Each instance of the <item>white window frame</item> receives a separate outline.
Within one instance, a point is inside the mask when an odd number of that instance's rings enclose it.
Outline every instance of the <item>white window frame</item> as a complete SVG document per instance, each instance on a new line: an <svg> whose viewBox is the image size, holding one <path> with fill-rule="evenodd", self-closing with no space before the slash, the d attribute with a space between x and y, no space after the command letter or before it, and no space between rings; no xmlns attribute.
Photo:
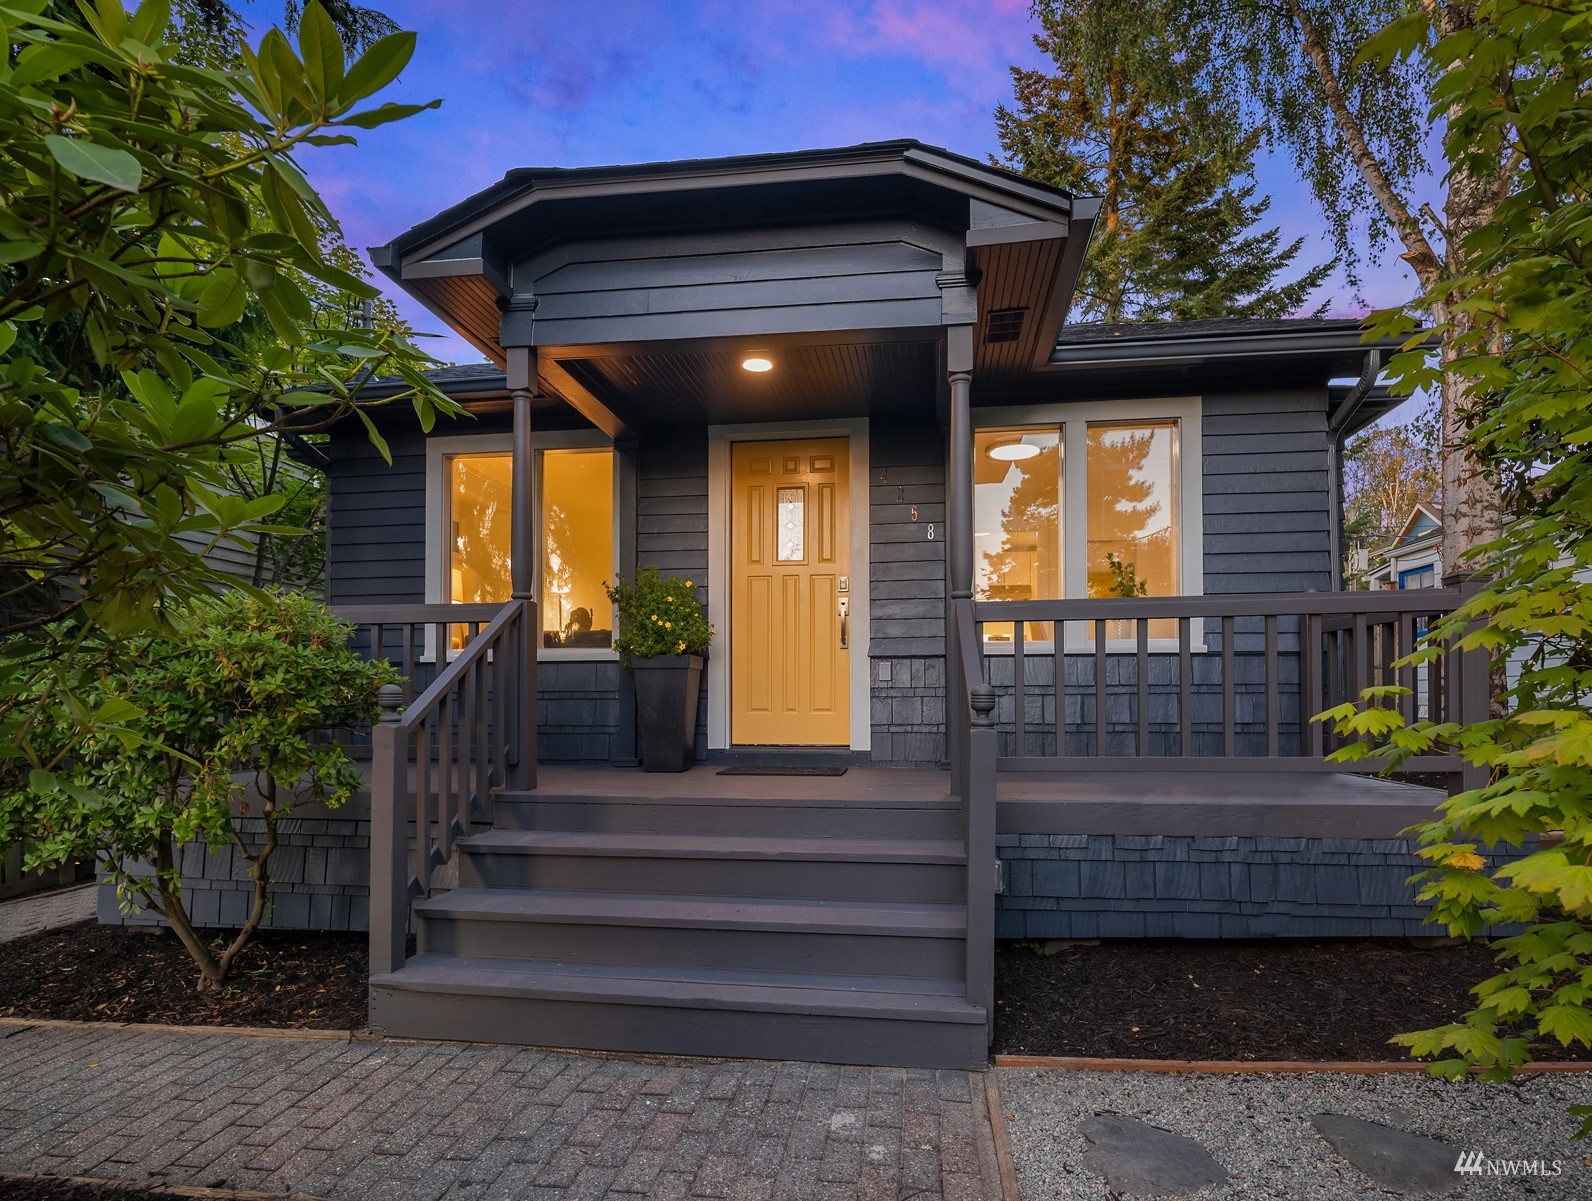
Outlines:
<svg viewBox="0 0 1592 1201"><path fill-rule="evenodd" d="M429 438L426 451L425 588L426 604L448 603L449 555L448 543L450 491L447 460L459 456L512 453L513 432ZM532 432L533 472L532 484L533 528L541 530L543 509L541 455L550 450L613 450L612 440L597 430ZM540 628L536 631L538 661L618 661L618 651L612 648L543 647ZM533 568L533 591L541 607L543 546L538 545ZM426 625L423 662L436 662L435 629L431 624ZM615 465L612 510L618 517L620 472ZM617 529L613 541L612 573L619 573Z"/></svg>
<svg viewBox="0 0 1592 1201"><path fill-rule="evenodd" d="M1193 396L1150 399L1084 401L973 409L974 431L1008 428L1062 428L1062 593L1068 600L1087 598L1087 436L1090 425L1167 421L1177 422L1173 468L1179 522L1178 596L1203 596L1203 503L1202 398ZM1093 645L1076 622L1068 622L1064 653L1092 652ZM1054 655L1053 642L1025 642L1024 655ZM1176 638L1150 638L1149 649L1160 652L1179 648ZM984 654L1012 654L1012 643L983 641ZM1116 651L1137 645L1133 639L1107 639L1107 649ZM1192 650L1204 650L1204 638L1194 637Z"/></svg>

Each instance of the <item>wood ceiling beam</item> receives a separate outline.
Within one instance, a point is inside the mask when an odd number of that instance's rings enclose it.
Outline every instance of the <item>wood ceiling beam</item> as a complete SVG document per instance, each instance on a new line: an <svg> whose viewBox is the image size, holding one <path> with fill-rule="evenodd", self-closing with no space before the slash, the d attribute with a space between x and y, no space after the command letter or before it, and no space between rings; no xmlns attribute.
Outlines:
<svg viewBox="0 0 1592 1201"><path fill-rule="evenodd" d="M544 352L537 356L538 376L544 387L557 395L610 438L617 439L631 432L629 424L604 402L587 389L565 370L557 360Z"/></svg>

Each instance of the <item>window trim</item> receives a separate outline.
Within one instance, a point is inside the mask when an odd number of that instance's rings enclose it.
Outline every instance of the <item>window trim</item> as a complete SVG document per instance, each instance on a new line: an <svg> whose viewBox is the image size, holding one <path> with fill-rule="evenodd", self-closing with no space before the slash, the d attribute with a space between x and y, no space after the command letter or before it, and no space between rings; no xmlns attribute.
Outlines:
<svg viewBox="0 0 1592 1201"><path fill-rule="evenodd" d="M513 432L435 437L427 440L426 454L425 557L425 603L448 603L446 583L449 571L447 539L449 499L447 461L454 456L512 453ZM540 529L543 504L541 454L551 450L614 450L612 440L598 430L533 431L533 522ZM619 655L615 648L538 647L537 661L618 661ZM533 565L533 588L540 607L543 550L539 546ZM436 662L435 632L428 624L421 662ZM619 510L620 474L616 461L613 488L613 503L616 516ZM619 573L619 538L614 536L612 572Z"/></svg>
<svg viewBox="0 0 1592 1201"><path fill-rule="evenodd" d="M1202 397L1185 396L1148 399L1073 401L1032 405L974 408L972 415L973 430L1062 427L1062 596L1074 599L1087 596L1087 438L1089 426L1158 421L1177 421L1173 466L1179 523L1178 596L1203 596L1203 500ZM1093 642L1076 632L1069 632L1063 653L1093 653ZM1053 643L1025 644L1025 654L1054 654ZM1151 638L1151 650L1177 649L1176 639ZM984 654L1011 653L1011 644L984 643ZM1203 640L1195 638L1195 650L1203 650ZM1117 640L1107 639L1108 651Z"/></svg>

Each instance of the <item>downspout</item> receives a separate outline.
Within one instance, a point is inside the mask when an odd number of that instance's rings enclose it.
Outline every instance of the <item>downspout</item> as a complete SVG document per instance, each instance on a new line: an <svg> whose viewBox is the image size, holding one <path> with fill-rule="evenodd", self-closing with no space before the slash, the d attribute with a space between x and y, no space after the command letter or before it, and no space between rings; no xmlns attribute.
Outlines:
<svg viewBox="0 0 1592 1201"><path fill-rule="evenodd" d="M1351 422L1367 398L1379 375L1382 359L1381 349L1367 350L1360 376L1328 421L1328 466L1330 499L1329 512L1329 539L1332 552L1332 591L1341 591L1343 587L1343 560L1345 549L1343 542L1344 494L1342 454Z"/></svg>

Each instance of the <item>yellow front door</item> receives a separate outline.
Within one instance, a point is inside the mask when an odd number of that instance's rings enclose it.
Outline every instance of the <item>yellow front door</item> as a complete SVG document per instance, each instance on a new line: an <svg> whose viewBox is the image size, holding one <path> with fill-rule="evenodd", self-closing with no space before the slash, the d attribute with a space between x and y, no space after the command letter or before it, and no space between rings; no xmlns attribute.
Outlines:
<svg viewBox="0 0 1592 1201"><path fill-rule="evenodd" d="M844 437L790 441L734 443L732 455L731 738L739 745L849 746L850 739L849 672L849 443Z"/></svg>

